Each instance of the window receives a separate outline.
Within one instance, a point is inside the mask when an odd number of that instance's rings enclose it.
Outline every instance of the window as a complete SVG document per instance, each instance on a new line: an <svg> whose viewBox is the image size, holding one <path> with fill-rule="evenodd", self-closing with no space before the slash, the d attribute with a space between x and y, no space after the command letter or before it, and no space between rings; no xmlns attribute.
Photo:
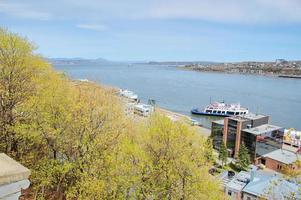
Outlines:
<svg viewBox="0 0 301 200"><path fill-rule="evenodd" d="M251 200L251 196L250 198L248 195L247 200Z"/></svg>
<svg viewBox="0 0 301 200"><path fill-rule="evenodd" d="M219 114L222 112L220 111L216 112Z"/></svg>
<svg viewBox="0 0 301 200"><path fill-rule="evenodd" d="M230 197L232 194L232 193L229 189L228 194Z"/></svg>
<svg viewBox="0 0 301 200"><path fill-rule="evenodd" d="M278 163L277 168L277 169L281 170L282 169L282 165L279 165Z"/></svg>

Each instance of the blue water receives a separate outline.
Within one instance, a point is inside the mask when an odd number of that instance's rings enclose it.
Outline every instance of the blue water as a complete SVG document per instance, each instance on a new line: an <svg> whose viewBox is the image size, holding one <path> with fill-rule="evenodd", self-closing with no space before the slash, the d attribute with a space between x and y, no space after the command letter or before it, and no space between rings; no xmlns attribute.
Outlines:
<svg viewBox="0 0 301 200"><path fill-rule="evenodd" d="M210 99L219 101L223 100L228 103L233 103L238 102L245 107L249 108L251 112L265 114L271 116L271 123L277 125L285 127L293 127L301 130L301 79L286 79L282 78L248 75L211 73L207 73L184 70L174 67L158 65L149 65L137 64L129 66L128 64L105 64L101 65L82 66L80 65L64 66L55 66L56 69L64 72L74 79L88 79L103 84L116 86L122 88L131 90L138 94L141 100L145 102L150 98L155 99L159 106L180 113L190 115L190 110L194 107L203 107L209 104ZM219 118L209 117L197 117L206 127L210 126L210 122Z"/></svg>

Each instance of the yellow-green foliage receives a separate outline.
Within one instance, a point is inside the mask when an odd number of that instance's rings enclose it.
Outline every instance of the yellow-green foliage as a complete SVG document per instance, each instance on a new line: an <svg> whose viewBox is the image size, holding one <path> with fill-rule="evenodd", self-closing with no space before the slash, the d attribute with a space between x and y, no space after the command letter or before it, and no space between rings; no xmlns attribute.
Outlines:
<svg viewBox="0 0 301 200"><path fill-rule="evenodd" d="M135 124L123 114L119 99L115 96L113 91L91 83L80 83L71 81L63 75L54 71L49 64L33 53L34 46L25 39L0 28L0 96L1 100L0 115L0 151L8 154L32 170L31 185L25 197L35 199L180 199L224 199L218 184L208 173L212 155L212 147L209 142L185 125L180 123L175 123L163 116L155 114L146 124Z"/></svg>

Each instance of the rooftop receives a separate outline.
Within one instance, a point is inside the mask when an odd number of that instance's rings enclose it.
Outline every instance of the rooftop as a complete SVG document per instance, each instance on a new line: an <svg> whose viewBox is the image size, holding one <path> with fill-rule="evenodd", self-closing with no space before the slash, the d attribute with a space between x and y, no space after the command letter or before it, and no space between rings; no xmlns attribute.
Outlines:
<svg viewBox="0 0 301 200"><path fill-rule="evenodd" d="M273 173L265 171L259 170L261 171L256 171L256 174L254 180L247 184L243 190L243 192L245 192L256 196L268 198L266 199L275 199L272 197L277 197L277 199L285 200L290 194L294 193L296 194L300 185L297 184L293 182L287 181L286 179L282 178L280 174ZM297 194L296 199L299 199ZM273 189L271 190L272 185Z"/></svg>
<svg viewBox="0 0 301 200"><path fill-rule="evenodd" d="M224 125L224 119L220 120L214 121L212 122L220 125Z"/></svg>
<svg viewBox="0 0 301 200"><path fill-rule="evenodd" d="M248 113L248 114L236 116L232 116L229 118L239 121L254 120L260 119L268 116L260 114Z"/></svg>
<svg viewBox="0 0 301 200"><path fill-rule="evenodd" d="M284 128L277 126L269 124L266 124L256 127L242 130L249 133L250 133L254 135L261 135L261 134L270 132L282 129Z"/></svg>
<svg viewBox="0 0 301 200"><path fill-rule="evenodd" d="M16 182L22 180L27 179L30 174L30 173L29 169L26 168L14 160L3 153L0 153L0 185L9 183Z"/></svg>
<svg viewBox="0 0 301 200"><path fill-rule="evenodd" d="M269 153L263 155L263 157L267 157L277 161L281 162L285 164L289 164L294 163L297 159L301 159L301 155L294 152L283 149L280 149L273 151Z"/></svg>
<svg viewBox="0 0 301 200"><path fill-rule="evenodd" d="M250 173L245 171L242 171L238 173L230 182L226 184L226 187L231 188L231 190L238 191L242 191L242 190L248 183L250 179Z"/></svg>

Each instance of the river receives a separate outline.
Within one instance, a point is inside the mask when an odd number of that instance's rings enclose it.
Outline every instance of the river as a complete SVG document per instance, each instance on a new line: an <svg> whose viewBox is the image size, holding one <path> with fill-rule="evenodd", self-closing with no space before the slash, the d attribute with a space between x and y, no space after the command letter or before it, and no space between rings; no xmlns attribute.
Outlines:
<svg viewBox="0 0 301 200"><path fill-rule="evenodd" d="M125 89L131 90L138 94L140 98L143 102L147 102L149 98L155 99L157 104L161 107L190 116L190 110L195 107L204 107L209 104L210 100L215 101L224 101L228 103L241 103L242 106L249 108L251 112L265 114L271 116L270 123L280 126L287 127L292 127L301 130L301 79L289 79L263 76L232 74L228 74L200 72L185 70L170 66L158 65L136 64L131 65L113 63L115 64L88 65L66 65L55 66L55 69L62 71L74 79L88 79L102 84L116 86ZM199 120L208 128L213 120L219 119L214 117L196 116L192 117Z"/></svg>

